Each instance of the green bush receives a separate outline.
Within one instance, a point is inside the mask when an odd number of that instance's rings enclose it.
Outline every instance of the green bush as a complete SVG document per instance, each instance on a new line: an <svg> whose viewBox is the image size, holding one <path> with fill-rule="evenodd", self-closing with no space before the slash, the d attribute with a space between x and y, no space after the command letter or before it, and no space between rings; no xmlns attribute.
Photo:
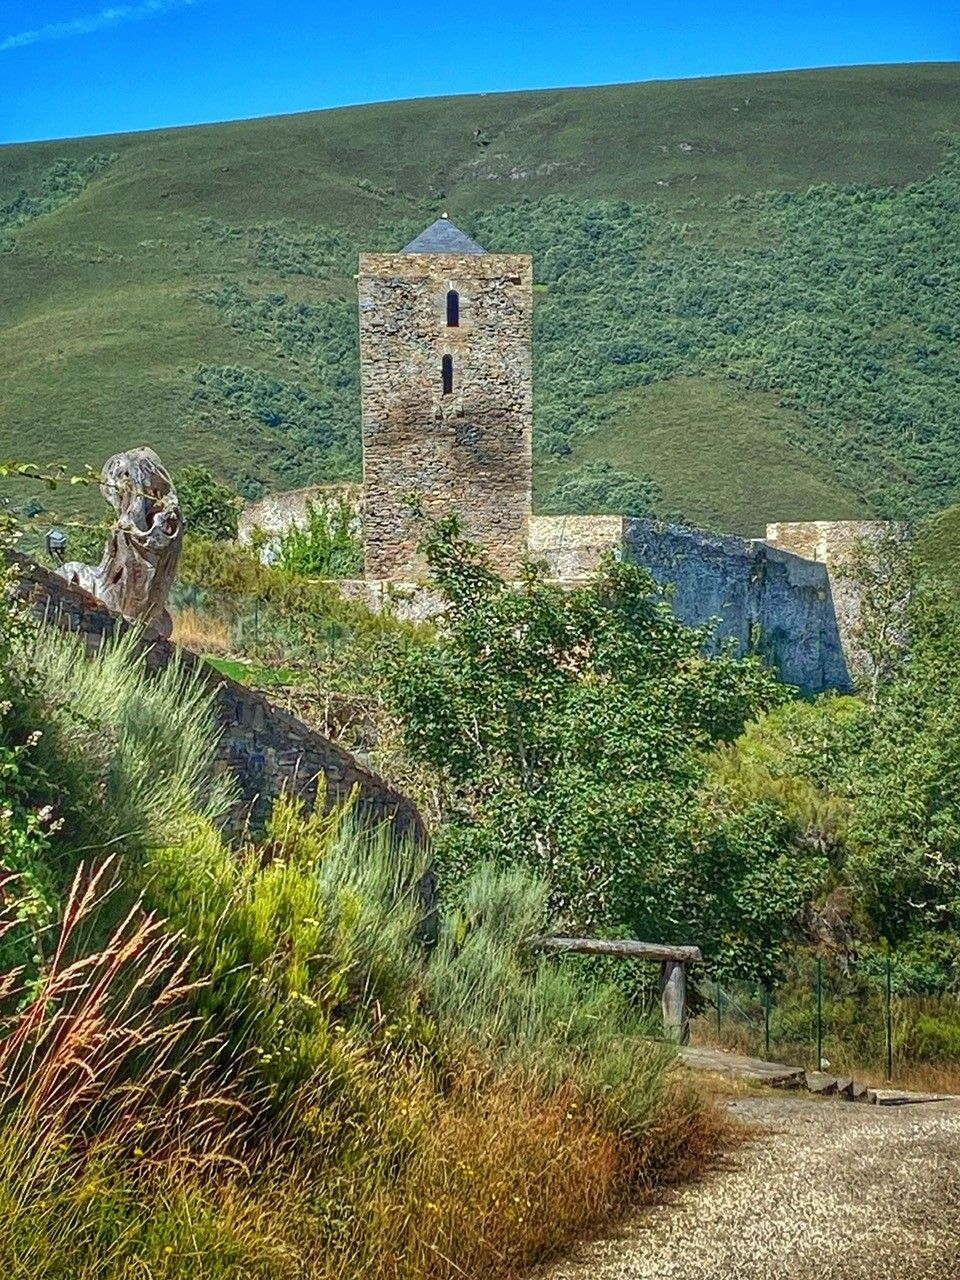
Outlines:
<svg viewBox="0 0 960 1280"><path fill-rule="evenodd" d="M960 1059L960 1016L953 1020L921 1013L913 1024L903 1036L898 1047L900 1054L912 1061L955 1065Z"/></svg>
<svg viewBox="0 0 960 1280"><path fill-rule="evenodd" d="M95 660L87 660L83 638L51 627L30 626L20 662L31 662L39 689L32 705L39 738L35 751L48 777L59 779L57 794L63 817L56 844L62 848L125 846L133 850L168 841L189 830L198 816L221 818L233 801L235 788L231 779L215 772L214 762L219 730L212 710L209 686L199 670L190 672L175 659L156 675L148 675L140 635L133 629L104 644Z"/></svg>
<svg viewBox="0 0 960 1280"><path fill-rule="evenodd" d="M348 1087L354 1064L354 1043L347 1030L401 1044L409 1034L429 1037L429 1025L418 1017L414 993L422 955L417 939L422 851L394 841L388 828L372 832L357 825L344 809L304 816L291 800L280 800L261 840L232 847L206 822L178 844L152 851L144 871L149 902L184 934L208 983L197 998L206 1018L219 1029L229 1059L249 1059L279 1108L312 1079L324 1078L331 1089Z"/></svg>
<svg viewBox="0 0 960 1280"><path fill-rule="evenodd" d="M101 173L117 159L117 154L95 153L81 160L60 159L44 170L39 177L38 188L32 193L23 188L12 201L0 206L0 228L15 228L53 211L77 197Z"/></svg>
<svg viewBox="0 0 960 1280"><path fill-rule="evenodd" d="M216 541L235 540L238 532L238 520L243 500L228 486L215 480L208 469L198 466L189 466L181 469L173 476L186 528L193 536Z"/></svg>
<svg viewBox="0 0 960 1280"><path fill-rule="evenodd" d="M283 571L297 576L331 578L354 578L363 575L363 548L355 532L356 514L348 499L341 497L328 501L308 502L306 508L306 524L292 526L280 535L273 563Z"/></svg>

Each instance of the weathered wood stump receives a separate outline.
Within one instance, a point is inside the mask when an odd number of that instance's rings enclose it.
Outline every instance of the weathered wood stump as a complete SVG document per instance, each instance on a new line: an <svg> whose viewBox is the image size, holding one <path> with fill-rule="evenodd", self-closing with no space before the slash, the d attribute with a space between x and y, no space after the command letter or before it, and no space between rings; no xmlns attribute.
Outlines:
<svg viewBox="0 0 960 1280"><path fill-rule="evenodd" d="M141 622L168 638L173 627L165 605L177 571L183 540L183 520L177 493L170 477L157 455L150 448L140 447L112 456L102 470L101 494L114 508L117 518L111 529L99 567L70 561L57 571L66 581L85 590L129 622Z"/></svg>

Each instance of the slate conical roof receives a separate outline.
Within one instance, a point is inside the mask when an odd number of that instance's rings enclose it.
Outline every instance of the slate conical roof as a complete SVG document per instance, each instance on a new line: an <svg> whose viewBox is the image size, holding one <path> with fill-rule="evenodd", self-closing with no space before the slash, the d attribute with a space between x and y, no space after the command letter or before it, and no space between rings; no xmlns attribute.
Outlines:
<svg viewBox="0 0 960 1280"><path fill-rule="evenodd" d="M443 216L428 227L403 249L403 253L433 253L484 254L486 250L473 240L452 223L447 217Z"/></svg>

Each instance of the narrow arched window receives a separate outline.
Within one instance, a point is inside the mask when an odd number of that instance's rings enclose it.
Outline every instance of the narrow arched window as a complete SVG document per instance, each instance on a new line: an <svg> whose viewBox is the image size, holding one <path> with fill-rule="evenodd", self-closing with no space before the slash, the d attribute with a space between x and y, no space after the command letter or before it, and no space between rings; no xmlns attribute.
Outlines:
<svg viewBox="0 0 960 1280"><path fill-rule="evenodd" d="M459 293L455 290L448 290L446 297L446 321L448 327L459 327Z"/></svg>
<svg viewBox="0 0 960 1280"><path fill-rule="evenodd" d="M451 355L444 355L442 358L442 388L444 396L452 393L453 389L453 359Z"/></svg>

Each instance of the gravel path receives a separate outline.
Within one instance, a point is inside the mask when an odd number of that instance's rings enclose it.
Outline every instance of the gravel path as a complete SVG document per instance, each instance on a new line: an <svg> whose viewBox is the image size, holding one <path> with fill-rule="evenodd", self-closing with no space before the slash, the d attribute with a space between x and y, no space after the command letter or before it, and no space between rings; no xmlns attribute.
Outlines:
<svg viewBox="0 0 960 1280"><path fill-rule="evenodd" d="M738 1098L730 1104L732 1115L764 1128L714 1173L669 1195L667 1201L638 1215L618 1237L595 1242L544 1275L555 1280L960 1280L960 1104L956 1101L892 1107L882 1107L778 1096Z"/></svg>

